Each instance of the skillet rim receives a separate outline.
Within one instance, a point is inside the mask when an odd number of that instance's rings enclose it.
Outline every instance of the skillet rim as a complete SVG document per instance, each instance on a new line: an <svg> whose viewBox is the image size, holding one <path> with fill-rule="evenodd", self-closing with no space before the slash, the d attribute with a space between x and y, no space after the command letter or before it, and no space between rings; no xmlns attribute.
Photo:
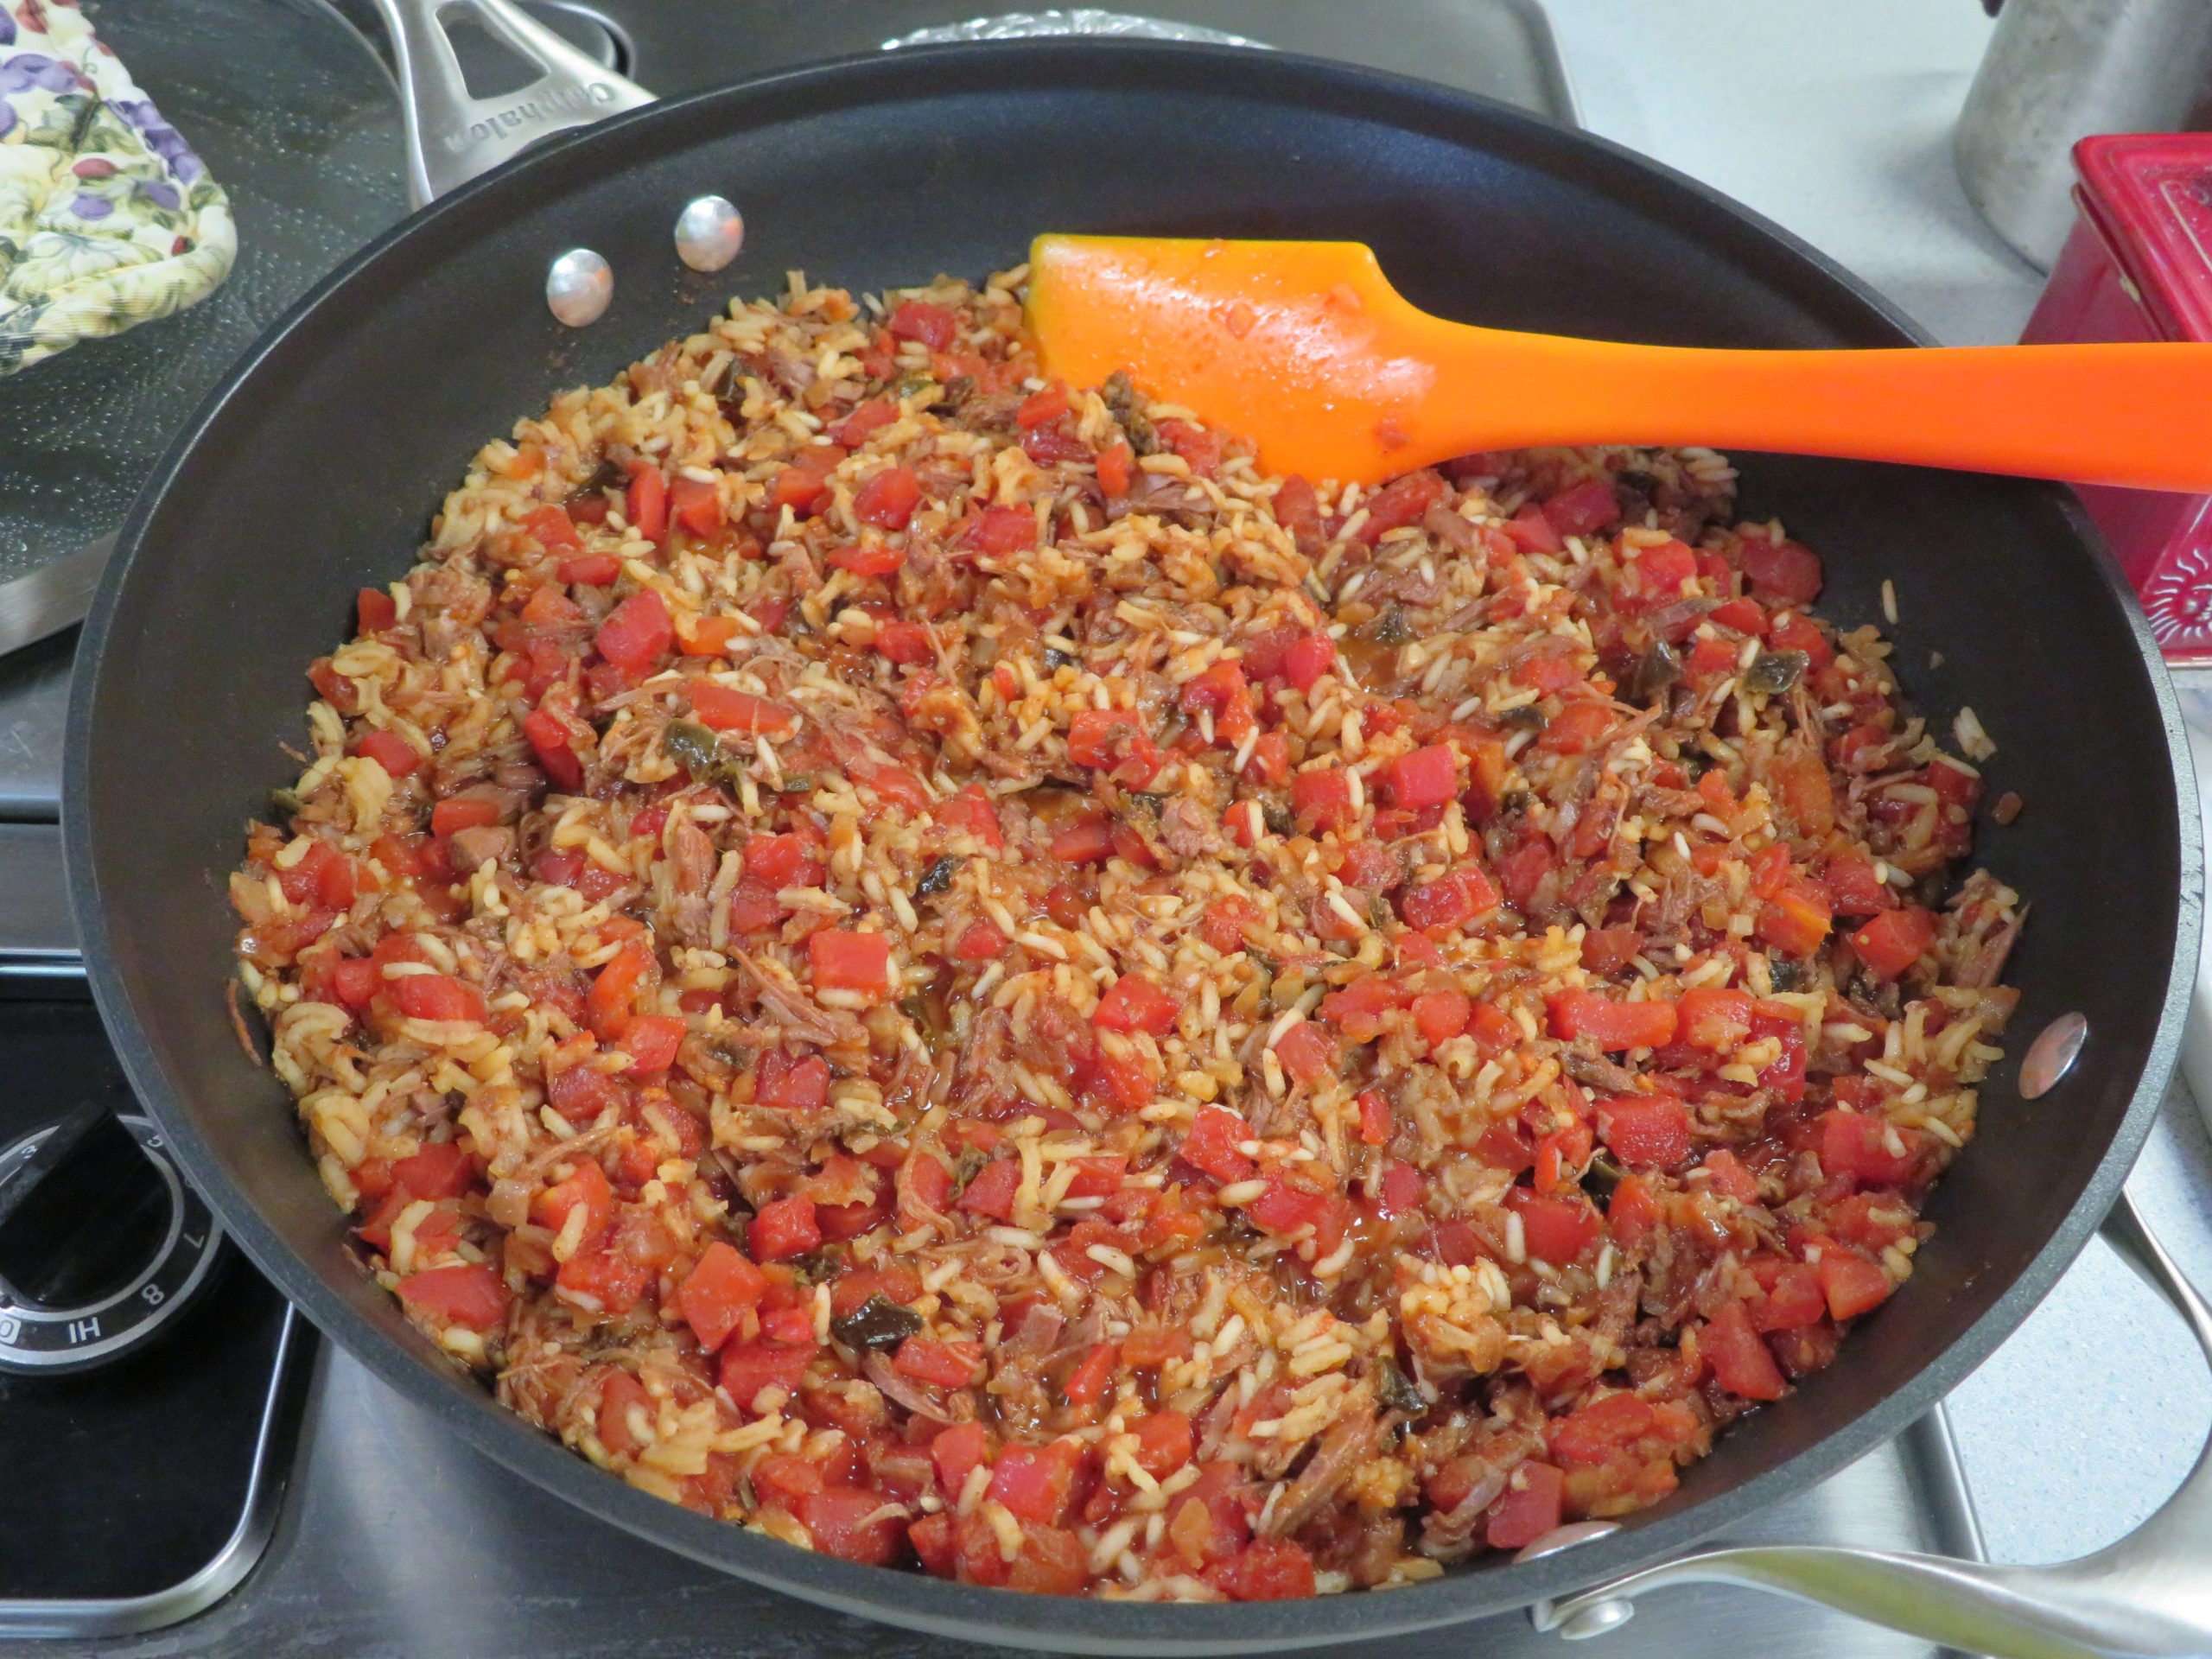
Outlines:
<svg viewBox="0 0 2212 1659"><path fill-rule="evenodd" d="M512 1414L434 1354L378 1328L277 1234L232 1182L161 1071L114 957L99 898L90 812L92 719L130 573L167 499L185 480L199 442L326 302L395 253L463 219L507 226L568 192L597 156L640 162L678 148L664 133L758 128L830 107L848 110L950 92L1067 86L1107 91L1200 85L1211 94L1285 106L1300 103L1510 156L1554 173L1571 162L1601 170L1600 191L1632 182L1671 196L1666 209L1702 247L1788 266L1797 302L1897 344L1929 344L1928 336L1880 295L1796 237L1711 188L1611 142L1453 88L1331 61L1237 48L1056 40L951 45L842 59L668 100L556 138L403 220L315 285L227 373L163 455L130 512L80 639L65 742L63 828L67 880L92 992L128 1077L249 1257L319 1325L397 1391L516 1473L601 1520L754 1584L893 1625L957 1639L1076 1652L1146 1654L1270 1651L1433 1630L1552 1599L1675 1554L1858 1459L1922 1415L2015 1329L2082 1249L2118 1192L2152 1123L2177 1057L2196 963L2203 862L2188 812L2194 779L2175 693L2140 610L2091 522L2063 486L2020 480L2055 505L2121 607L2159 714L2171 766L2182 884L2163 1007L2127 1109L2074 1206L2000 1297L1907 1382L1823 1439L1734 1486L1657 1519L1536 1562L1473 1568L1386 1596L1351 1594L1295 1603L1188 1605L1039 1598L835 1560L690 1513L615 1481Z"/></svg>

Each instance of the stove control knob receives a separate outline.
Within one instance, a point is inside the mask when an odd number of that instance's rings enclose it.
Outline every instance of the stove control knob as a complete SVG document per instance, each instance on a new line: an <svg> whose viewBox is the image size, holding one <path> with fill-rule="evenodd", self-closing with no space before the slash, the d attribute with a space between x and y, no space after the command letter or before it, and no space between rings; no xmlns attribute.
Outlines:
<svg viewBox="0 0 2212 1659"><path fill-rule="evenodd" d="M52 1375L111 1363L156 1337L208 1278L224 1239L219 1226L202 1200L185 1185L157 1128L146 1117L87 1107L0 1150L0 1372Z"/></svg>

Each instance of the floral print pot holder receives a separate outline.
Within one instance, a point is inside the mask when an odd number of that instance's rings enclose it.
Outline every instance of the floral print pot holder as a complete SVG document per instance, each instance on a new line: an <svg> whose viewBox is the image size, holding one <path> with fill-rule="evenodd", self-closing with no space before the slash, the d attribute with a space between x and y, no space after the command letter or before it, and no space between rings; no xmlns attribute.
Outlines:
<svg viewBox="0 0 2212 1659"><path fill-rule="evenodd" d="M165 121L70 0L0 0L0 376L14 372L85 339L112 334L191 306L222 283L234 260L237 237L226 196L181 135Z"/></svg>

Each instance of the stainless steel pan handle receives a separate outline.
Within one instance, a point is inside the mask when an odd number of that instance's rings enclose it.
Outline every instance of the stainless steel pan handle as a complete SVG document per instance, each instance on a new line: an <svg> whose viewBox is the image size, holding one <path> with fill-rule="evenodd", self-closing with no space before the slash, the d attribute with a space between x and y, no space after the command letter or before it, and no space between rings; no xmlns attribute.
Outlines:
<svg viewBox="0 0 2212 1659"><path fill-rule="evenodd" d="M416 207L520 153L537 138L653 102L653 94L598 64L505 0L376 0L391 40L404 117L410 200ZM541 77L511 93L485 99L471 96L443 24L444 17L461 11L471 15L494 39L538 67Z"/></svg>
<svg viewBox="0 0 2212 1659"><path fill-rule="evenodd" d="M1633 1597L1666 1586L1698 1581L1734 1584L1793 1596L1961 1650L2005 1659L2177 1659L2212 1652L2212 1447L2209 1446L2173 1497L2130 1535L2090 1556L2045 1567L1999 1567L1916 1554L1829 1547L1742 1547L1704 1550L1531 1610L1537 1628L1573 1639L1600 1634L1624 1623ZM2212 1360L2212 1310L2185 1280L2123 1192L2105 1225L2102 1236L2183 1314L2208 1360Z"/></svg>

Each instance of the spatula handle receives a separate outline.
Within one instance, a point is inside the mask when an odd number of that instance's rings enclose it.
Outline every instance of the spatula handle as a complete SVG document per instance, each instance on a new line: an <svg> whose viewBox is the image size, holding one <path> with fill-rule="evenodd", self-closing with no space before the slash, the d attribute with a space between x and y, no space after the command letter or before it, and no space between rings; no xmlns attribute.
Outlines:
<svg viewBox="0 0 2212 1659"><path fill-rule="evenodd" d="M1851 457L2162 490L2212 492L2212 343L2106 344L1848 351L1756 352L1653 347L1469 330L1463 348L1496 394L1462 417L1482 448L1566 442L1696 444ZM1517 409L1529 410L1528 430L1515 429ZM1513 395L1521 375L1527 396Z"/></svg>

